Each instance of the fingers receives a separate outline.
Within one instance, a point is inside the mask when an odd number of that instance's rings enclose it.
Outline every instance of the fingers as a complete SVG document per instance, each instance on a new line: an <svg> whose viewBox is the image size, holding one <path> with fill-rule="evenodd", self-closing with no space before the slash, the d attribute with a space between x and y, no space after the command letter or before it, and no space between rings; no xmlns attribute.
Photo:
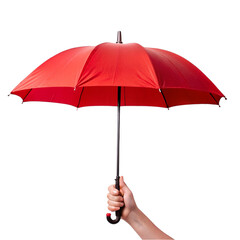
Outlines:
<svg viewBox="0 0 240 240"><path fill-rule="evenodd" d="M120 193L120 191L116 189L114 185L110 185L108 189L109 191L108 195L107 193L108 201L108 209L111 211L116 211L120 209L120 207L123 207L124 205L124 200Z"/></svg>
<svg viewBox="0 0 240 240"><path fill-rule="evenodd" d="M124 206L124 203L122 202L117 202L109 200L108 201L109 206L115 207L119 207L119 208Z"/></svg>
<svg viewBox="0 0 240 240"><path fill-rule="evenodd" d="M109 200L117 202L123 202L124 200L122 196L115 196L109 193L108 192L107 196Z"/></svg>
<svg viewBox="0 0 240 240"><path fill-rule="evenodd" d="M116 207L108 206L108 209L113 212L120 210L120 207Z"/></svg>
<svg viewBox="0 0 240 240"><path fill-rule="evenodd" d="M108 188L110 194L114 196L116 196L120 195L120 194L119 190L116 189L114 185L110 185Z"/></svg>
<svg viewBox="0 0 240 240"><path fill-rule="evenodd" d="M116 211L120 209L120 207L123 207L124 206L124 202L116 202L109 200L108 201L108 209L111 211Z"/></svg>

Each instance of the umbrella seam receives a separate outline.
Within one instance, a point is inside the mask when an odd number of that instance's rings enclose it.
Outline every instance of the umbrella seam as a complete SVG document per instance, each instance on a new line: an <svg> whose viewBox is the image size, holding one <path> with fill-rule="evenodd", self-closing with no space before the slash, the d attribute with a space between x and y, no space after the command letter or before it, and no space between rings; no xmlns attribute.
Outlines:
<svg viewBox="0 0 240 240"><path fill-rule="evenodd" d="M170 57L166 56L163 52L163 55L169 62L174 68L178 73L184 80L187 85L189 86L189 84L185 77L184 76L175 65L169 58Z"/></svg>
<svg viewBox="0 0 240 240"><path fill-rule="evenodd" d="M147 51L145 50L147 49L139 44L138 45L143 48L144 52L151 64L153 71L154 76L157 81L158 87L159 89L160 87L159 81L154 67L154 66L150 57Z"/></svg>
<svg viewBox="0 0 240 240"><path fill-rule="evenodd" d="M76 84L74 88L75 90L77 86L78 88L79 82L79 81L83 75L83 74L86 69L86 68L88 65L95 52L96 52L100 45L101 46L103 44L104 44L106 43L102 43L102 44L100 44L94 47L91 52L87 58L87 59L83 67L78 79Z"/></svg>
<svg viewBox="0 0 240 240"><path fill-rule="evenodd" d="M118 43L118 49L117 53L116 64L115 68L112 83L113 81L113 85L114 83L116 78L116 74L118 65L120 52L120 47Z"/></svg>

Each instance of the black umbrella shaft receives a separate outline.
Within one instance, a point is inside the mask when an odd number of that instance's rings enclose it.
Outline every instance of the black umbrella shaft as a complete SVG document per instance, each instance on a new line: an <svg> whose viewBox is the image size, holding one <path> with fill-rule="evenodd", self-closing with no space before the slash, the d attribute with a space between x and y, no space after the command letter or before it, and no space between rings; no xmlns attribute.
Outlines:
<svg viewBox="0 0 240 240"><path fill-rule="evenodd" d="M117 179L115 180L118 180L119 176L119 153L120 137L120 113L121 97L121 87L118 87L118 104L117 119L117 170L116 177ZM118 181L116 181L117 184ZM118 187L117 185L116 187Z"/></svg>
<svg viewBox="0 0 240 240"><path fill-rule="evenodd" d="M117 127L118 131L117 129L117 165L116 182L115 187L119 190L120 190L119 177L119 153L120 137L120 113L121 97L121 88L122 87L118 86L118 108L117 115L118 113ZM121 31L118 31L117 36L117 44L122 44L122 38ZM116 212L120 214L120 212L121 211L118 211ZM122 215L118 215L120 216Z"/></svg>
<svg viewBox="0 0 240 240"><path fill-rule="evenodd" d="M115 182L116 180L115 187L116 189L120 190L119 175L119 154L120 136L120 114L121 96L121 88L122 87L118 86L118 94L117 98L118 100L117 117L117 170L116 177ZM113 220L111 217L111 214L107 214L107 219L109 223L114 224L118 223L120 221L121 217L122 208L119 208L121 209L115 212L116 216L117 217ZM120 44L122 43L121 35L121 32L119 31L118 33L117 42L115 43Z"/></svg>

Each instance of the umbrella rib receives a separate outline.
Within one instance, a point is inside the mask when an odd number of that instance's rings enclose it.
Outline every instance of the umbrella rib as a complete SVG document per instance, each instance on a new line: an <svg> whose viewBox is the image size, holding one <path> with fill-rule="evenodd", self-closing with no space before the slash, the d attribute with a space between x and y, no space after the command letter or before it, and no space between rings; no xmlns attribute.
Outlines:
<svg viewBox="0 0 240 240"><path fill-rule="evenodd" d="M218 105L219 105L219 108L220 106L216 99L215 98L212 93L209 93L216 103Z"/></svg>
<svg viewBox="0 0 240 240"><path fill-rule="evenodd" d="M81 98L84 88L85 87L82 87L82 91L81 91L78 103L77 108L79 108Z"/></svg>
<svg viewBox="0 0 240 240"><path fill-rule="evenodd" d="M159 90L162 95L165 102L166 106L168 109L169 111L169 106L168 105L165 97L162 90L160 88Z"/></svg>
<svg viewBox="0 0 240 240"><path fill-rule="evenodd" d="M32 89L32 87L23 99L22 104L26 98L29 94L31 91Z"/></svg>
<svg viewBox="0 0 240 240"><path fill-rule="evenodd" d="M126 107L126 100L125 91L125 87L123 87L124 91L124 103Z"/></svg>

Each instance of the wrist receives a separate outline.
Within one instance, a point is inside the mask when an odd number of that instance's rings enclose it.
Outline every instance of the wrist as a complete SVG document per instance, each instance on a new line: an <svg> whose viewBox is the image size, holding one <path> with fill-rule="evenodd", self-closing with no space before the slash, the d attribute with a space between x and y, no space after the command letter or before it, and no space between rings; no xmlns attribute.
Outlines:
<svg viewBox="0 0 240 240"><path fill-rule="evenodd" d="M140 209L136 206L133 210L132 209L128 215L125 220L128 224L132 226L139 221L140 217L142 213Z"/></svg>

